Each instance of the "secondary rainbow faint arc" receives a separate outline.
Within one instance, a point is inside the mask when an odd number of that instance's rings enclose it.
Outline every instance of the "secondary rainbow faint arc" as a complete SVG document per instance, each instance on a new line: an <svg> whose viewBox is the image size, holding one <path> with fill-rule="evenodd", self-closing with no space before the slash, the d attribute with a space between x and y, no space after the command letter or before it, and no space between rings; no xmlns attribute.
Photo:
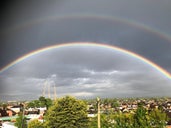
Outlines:
<svg viewBox="0 0 171 128"><path fill-rule="evenodd" d="M165 76L170 79L171 79L171 74L164 69L158 65L147 59L143 57L142 56L130 51L116 46L103 44L99 44L92 42L70 42L72 43L67 43L54 45L43 48L37 50L27 54L10 63L6 66L0 70L0 74L1 73L9 68L14 65L27 58L39 53L54 49L67 47L74 46L87 46L91 47L92 46L96 47L100 47L114 50L124 53L131 56L144 62L154 68L160 72Z"/></svg>
<svg viewBox="0 0 171 128"><path fill-rule="evenodd" d="M126 18L114 16L106 15L91 14L87 14L86 13L82 14L74 14L66 15L50 16L43 18L32 20L28 22L20 24L6 30L5 32L15 31L21 29L25 27L28 27L32 25L40 23L44 21L58 20L74 18L95 18L95 19L97 18L107 20L115 21L130 25L138 28L152 33L158 35L158 36L163 38L169 41L170 43L171 41L171 35L160 30L147 25L139 22L135 20L133 20Z"/></svg>

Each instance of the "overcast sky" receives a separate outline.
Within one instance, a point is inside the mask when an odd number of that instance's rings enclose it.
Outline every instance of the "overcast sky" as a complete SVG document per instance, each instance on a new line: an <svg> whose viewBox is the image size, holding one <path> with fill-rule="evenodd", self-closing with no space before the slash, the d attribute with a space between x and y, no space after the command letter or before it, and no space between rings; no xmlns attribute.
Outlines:
<svg viewBox="0 0 171 128"><path fill-rule="evenodd" d="M171 1L167 0L142 0L144 1L131 0L127 1L123 0L114 0L110 1L94 0L93 2L90 0L83 1L79 0L65 1L60 0L52 1L41 0L33 1L22 1L18 0L10 2L5 2L1 4L0 23L0 40L1 44L0 51L0 65L1 69L9 63L26 54L41 48L64 43L77 42L81 43L86 42L95 42L101 44L106 44L116 46L131 51L144 57L155 63L171 73L171 24ZM152 96L170 96L171 85L171 81L158 71L140 60L118 51L104 48L85 46L68 47L50 50L30 57L15 65L0 74L0 93L2 100L29 99L33 99L42 95L43 87L50 84L51 88L56 86L57 96L72 95L79 97L87 97L89 98L98 96L105 97L119 97Z"/></svg>

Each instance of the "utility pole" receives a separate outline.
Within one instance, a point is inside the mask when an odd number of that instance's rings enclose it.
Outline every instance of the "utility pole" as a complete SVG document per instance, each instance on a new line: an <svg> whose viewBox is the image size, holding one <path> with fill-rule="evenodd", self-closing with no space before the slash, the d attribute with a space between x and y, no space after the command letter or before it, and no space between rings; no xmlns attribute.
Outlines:
<svg viewBox="0 0 171 128"><path fill-rule="evenodd" d="M42 95L44 97L46 97L46 93L47 85L47 79L44 83Z"/></svg>
<svg viewBox="0 0 171 128"><path fill-rule="evenodd" d="M97 101L98 109L98 114L97 112L98 116L98 128L101 128L100 121L100 99L101 98L97 97Z"/></svg>
<svg viewBox="0 0 171 128"><path fill-rule="evenodd" d="M22 104L22 119L21 128L24 128L25 126L25 104Z"/></svg>

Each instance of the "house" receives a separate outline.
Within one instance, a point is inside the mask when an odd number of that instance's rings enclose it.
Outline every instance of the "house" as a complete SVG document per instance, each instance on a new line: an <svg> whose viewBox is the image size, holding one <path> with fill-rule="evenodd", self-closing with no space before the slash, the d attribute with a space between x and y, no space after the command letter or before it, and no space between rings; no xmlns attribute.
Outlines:
<svg viewBox="0 0 171 128"><path fill-rule="evenodd" d="M1 109L0 107L0 117L8 116L8 114L5 109Z"/></svg>
<svg viewBox="0 0 171 128"><path fill-rule="evenodd" d="M8 116L13 116L17 114L16 112L12 110L7 108L6 112L8 113Z"/></svg>
<svg viewBox="0 0 171 128"><path fill-rule="evenodd" d="M21 106L17 105L18 106L12 106L10 109L16 113L19 113L21 109Z"/></svg>

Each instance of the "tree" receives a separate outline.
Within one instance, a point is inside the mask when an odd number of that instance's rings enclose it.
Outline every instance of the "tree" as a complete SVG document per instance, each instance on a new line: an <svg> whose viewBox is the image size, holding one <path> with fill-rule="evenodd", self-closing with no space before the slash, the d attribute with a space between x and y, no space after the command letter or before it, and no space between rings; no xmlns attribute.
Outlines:
<svg viewBox="0 0 171 128"><path fill-rule="evenodd" d="M112 121L113 125L111 126L114 126L116 128L137 128L133 126L134 119L133 118L133 114L129 113L119 113L115 114L113 118L110 119L114 119Z"/></svg>
<svg viewBox="0 0 171 128"><path fill-rule="evenodd" d="M16 126L19 128L27 128L27 124L26 119L23 114L24 113L19 113L19 115L16 120L15 125Z"/></svg>
<svg viewBox="0 0 171 128"><path fill-rule="evenodd" d="M39 96L40 107L46 107L46 98L42 96L40 98Z"/></svg>
<svg viewBox="0 0 171 128"><path fill-rule="evenodd" d="M159 109L155 109L153 110L149 113L150 119L151 124L157 128L162 128L167 125L166 124L166 123L168 120L167 114L163 111Z"/></svg>
<svg viewBox="0 0 171 128"><path fill-rule="evenodd" d="M112 116L113 115L101 114L100 120L101 124L101 128L110 128L114 127L114 118L110 116ZM89 128L97 128L97 115L96 117L90 118L90 124Z"/></svg>
<svg viewBox="0 0 171 128"><path fill-rule="evenodd" d="M46 107L48 109L52 104L52 100L50 98L46 98L42 96L40 98L39 96L40 107Z"/></svg>
<svg viewBox="0 0 171 128"><path fill-rule="evenodd" d="M147 112L146 108L142 107L144 106L140 104L139 106L138 104L138 107L134 115L134 127L144 128L145 127L151 128L151 125L149 119L150 118L148 114L148 110Z"/></svg>
<svg viewBox="0 0 171 128"><path fill-rule="evenodd" d="M50 98L46 98L46 103L45 104L47 109L51 106L52 106L53 103L51 99Z"/></svg>
<svg viewBox="0 0 171 128"><path fill-rule="evenodd" d="M35 107L40 107L40 101L38 100L34 100L33 102Z"/></svg>
<svg viewBox="0 0 171 128"><path fill-rule="evenodd" d="M111 107L114 108L119 107L119 103L117 101L113 100L111 104Z"/></svg>
<svg viewBox="0 0 171 128"><path fill-rule="evenodd" d="M85 102L80 100L78 100L72 97L68 96L61 98L55 101L54 105L50 107L45 116L45 125L47 128L51 128L55 127L60 128L87 128L89 123L89 121L87 115L87 106Z"/></svg>
<svg viewBox="0 0 171 128"><path fill-rule="evenodd" d="M27 105L28 108L35 108L35 105L33 101L31 103L30 101Z"/></svg>
<svg viewBox="0 0 171 128"><path fill-rule="evenodd" d="M8 105L6 104L2 104L3 110L6 110Z"/></svg>
<svg viewBox="0 0 171 128"><path fill-rule="evenodd" d="M42 96L38 98L40 99L39 100L35 100L28 103L27 107L29 108L32 107L30 108L41 107L46 107L48 109L52 104L52 100L50 98L46 98Z"/></svg>
<svg viewBox="0 0 171 128"><path fill-rule="evenodd" d="M28 126L28 128L44 128L43 123L42 123L36 119L32 119L34 120L29 121Z"/></svg>
<svg viewBox="0 0 171 128"><path fill-rule="evenodd" d="M166 126L166 123L168 120L167 116L165 112L159 109L152 109L149 111L147 111L141 104L136 111L135 115L134 116L134 126L137 127L142 128L146 127L151 128L155 127L156 128L162 128Z"/></svg>

